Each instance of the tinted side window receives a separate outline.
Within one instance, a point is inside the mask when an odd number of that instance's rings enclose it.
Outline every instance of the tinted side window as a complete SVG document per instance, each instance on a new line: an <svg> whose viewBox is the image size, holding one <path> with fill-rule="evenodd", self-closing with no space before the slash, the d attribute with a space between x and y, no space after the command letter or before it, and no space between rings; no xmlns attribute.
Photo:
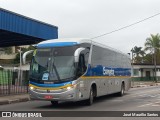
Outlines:
<svg viewBox="0 0 160 120"><path fill-rule="evenodd" d="M101 61L102 57L102 48L95 46L93 46L92 55L91 62L93 67L94 66L102 64L102 59Z"/></svg>
<svg viewBox="0 0 160 120"><path fill-rule="evenodd" d="M102 48L97 46L93 46L92 57L91 62L93 67L94 66L100 65L105 66L114 66L115 59L115 55L117 55L112 51L108 49Z"/></svg>

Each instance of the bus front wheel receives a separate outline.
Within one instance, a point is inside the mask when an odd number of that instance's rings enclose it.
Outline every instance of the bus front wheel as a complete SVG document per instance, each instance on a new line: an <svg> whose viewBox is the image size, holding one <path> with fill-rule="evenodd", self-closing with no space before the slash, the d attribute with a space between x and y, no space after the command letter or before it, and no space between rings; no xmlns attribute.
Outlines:
<svg viewBox="0 0 160 120"><path fill-rule="evenodd" d="M94 97L93 93L94 95L93 91L93 87L91 87L90 92L89 99L86 101L87 105L92 105L93 103Z"/></svg>

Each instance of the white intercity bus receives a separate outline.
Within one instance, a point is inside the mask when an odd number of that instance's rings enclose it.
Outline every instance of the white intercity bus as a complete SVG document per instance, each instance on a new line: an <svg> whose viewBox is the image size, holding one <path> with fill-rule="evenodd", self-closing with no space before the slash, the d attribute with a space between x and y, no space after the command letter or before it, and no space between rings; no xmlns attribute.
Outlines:
<svg viewBox="0 0 160 120"><path fill-rule="evenodd" d="M42 100L51 101L52 104L58 104L59 101L79 101L84 100L90 106L93 102L95 97L97 97L109 94L117 93L121 96L130 88L131 84L130 77L131 79L131 64L130 60L129 55L123 53L119 51L99 43L93 41L89 39L79 39L57 39L44 41L39 43L36 47L37 49L33 52L33 56L32 60L31 65L29 80L29 90L30 98L36 100Z"/></svg>

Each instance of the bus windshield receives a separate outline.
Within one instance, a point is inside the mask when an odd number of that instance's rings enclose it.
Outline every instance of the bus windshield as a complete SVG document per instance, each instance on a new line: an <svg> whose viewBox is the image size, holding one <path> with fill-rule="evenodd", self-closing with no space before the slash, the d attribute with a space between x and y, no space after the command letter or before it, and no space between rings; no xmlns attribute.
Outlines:
<svg viewBox="0 0 160 120"><path fill-rule="evenodd" d="M41 48L37 49L34 53L34 56L32 60L31 66L30 77L37 80L42 80L57 81L61 81L73 78L74 76L75 78L75 72L76 72L74 64L74 54L75 50L79 47L75 46L70 46L72 47L64 47L46 48Z"/></svg>

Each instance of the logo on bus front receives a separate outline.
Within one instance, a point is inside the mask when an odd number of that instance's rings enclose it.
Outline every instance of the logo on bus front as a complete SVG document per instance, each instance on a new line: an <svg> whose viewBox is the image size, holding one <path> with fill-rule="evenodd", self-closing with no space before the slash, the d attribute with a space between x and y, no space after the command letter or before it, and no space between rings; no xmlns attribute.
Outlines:
<svg viewBox="0 0 160 120"><path fill-rule="evenodd" d="M104 67L103 68L103 75L112 76L114 76L114 70Z"/></svg>

